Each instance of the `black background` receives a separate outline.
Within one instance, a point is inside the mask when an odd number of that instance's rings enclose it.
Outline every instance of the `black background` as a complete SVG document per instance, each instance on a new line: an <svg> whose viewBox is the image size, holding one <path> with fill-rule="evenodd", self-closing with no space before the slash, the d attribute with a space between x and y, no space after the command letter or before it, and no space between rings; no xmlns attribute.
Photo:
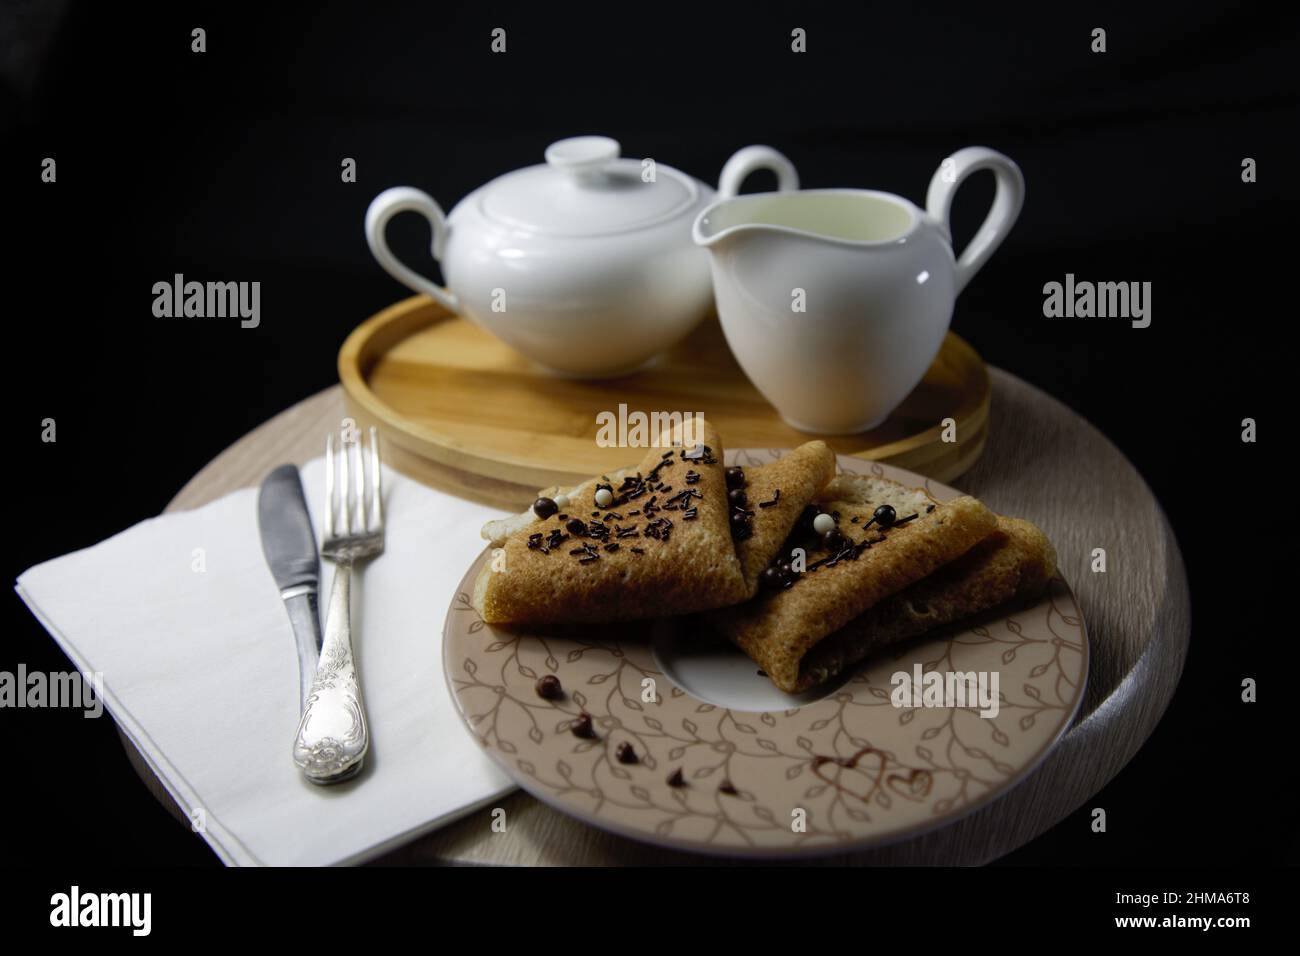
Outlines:
<svg viewBox="0 0 1300 956"><path fill-rule="evenodd" d="M1284 800L1291 648L1297 638L1281 572L1295 560L1273 552L1294 524L1280 449L1294 438L1291 368L1296 316L1296 22L1277 7L1224 3L1142 11L1130 3L1006 10L975 3L939 14L912 4L734 8L645 4L309 6L272 11L196 5L148 12L115 4L9 4L3 38L6 389L12 417L5 568L11 580L32 564L90 544L162 510L176 490L219 451L283 408L335 382L336 350L357 322L407 293L372 262L360 228L369 199L391 184L419 185L449 208L488 178L540 160L546 143L588 131L619 138L626 156L652 156L710 182L736 147L766 141L791 156L806 187L858 186L890 190L920 203L939 160L963 145L986 144L1017 159L1027 179L1027 202L1014 232L958 302L953 326L988 360L1044 388L1100 427L1132 459L1166 509L1188 561L1194 616L1192 649L1178 694L1150 741L1111 785L1047 834L1004 860L1013 864L1254 864L1296 859L1294 798ZM4 711L7 818L28 821L6 836L0 860L34 863L63 853L116 864L215 864L211 851L154 802L128 766L109 720L87 721L72 711ZM262 324L153 318L151 285L178 272L199 280L261 281ZM1043 285L1070 272L1083 280L1152 282L1152 324L1043 318ZM0 650L0 669L66 670L68 662L15 596L9 638ZM992 195L992 177L978 176L957 195L957 244L971 236ZM427 263L427 225L403 216L388 233L401 259ZM1108 809L1109 834L1090 833L1089 807ZM1261 703L1240 704L1240 681L1259 678ZM1241 419L1258 419L1260 443L1240 442ZM789 52L791 27L808 30L808 53ZM489 32L507 28L508 53L490 53ZM57 159L57 184L39 182L43 157ZM1108 30L1108 52L1090 53L1092 28ZM357 159L358 183L340 182L342 158ZM58 443L40 442L40 421L57 419ZM207 29L207 53L190 52L192 27ZM1241 182L1242 158L1258 160L1258 183Z"/></svg>

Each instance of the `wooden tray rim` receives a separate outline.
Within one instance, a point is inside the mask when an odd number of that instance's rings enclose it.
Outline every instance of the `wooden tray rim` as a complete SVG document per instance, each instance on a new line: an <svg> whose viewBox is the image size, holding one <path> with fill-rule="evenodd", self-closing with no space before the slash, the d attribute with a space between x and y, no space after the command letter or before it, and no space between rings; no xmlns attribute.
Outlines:
<svg viewBox="0 0 1300 956"><path fill-rule="evenodd" d="M377 355L404 339L432 325L458 316L421 293L396 302L360 323L346 338L337 357L338 376L347 396L368 415L387 428L386 436L410 453L485 478L499 477L492 472L504 464L531 479L525 483L541 488L586 476L558 471L504 451L490 459L459 440L427 426L413 423L373 393L367 377ZM981 398L963 424L970 437L957 443L938 442L943 426L939 424L914 435L861 452L839 452L864 460L884 461L930 446L979 442L985 436L992 390L987 364L966 340L949 329L945 336L970 364L978 370ZM918 462L908 462L914 470Z"/></svg>

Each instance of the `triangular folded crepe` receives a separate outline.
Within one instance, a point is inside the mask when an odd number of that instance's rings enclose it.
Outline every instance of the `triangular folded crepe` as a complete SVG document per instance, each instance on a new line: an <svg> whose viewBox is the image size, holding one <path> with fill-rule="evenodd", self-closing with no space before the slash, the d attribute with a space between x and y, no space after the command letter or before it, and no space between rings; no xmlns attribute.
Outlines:
<svg viewBox="0 0 1300 956"><path fill-rule="evenodd" d="M806 507L834 476L836 467L835 455L823 441L817 440L802 445L777 460L759 466L743 468L746 513L750 519L750 534L737 538L736 547L749 598L757 592L761 573L778 553Z"/></svg>
<svg viewBox="0 0 1300 956"><path fill-rule="evenodd" d="M824 638L805 656L794 691L801 692L826 680L888 646L1012 601L1029 599L1039 594L1057 570L1054 547L1037 527L1026 521L998 516L997 530L957 559L864 612L840 630Z"/></svg>
<svg viewBox="0 0 1300 956"><path fill-rule="evenodd" d="M805 508L835 474L835 456L823 441L809 442L776 461L754 467L723 468L721 438L706 421L700 433L686 435L690 447L700 442L708 452L693 458L687 447L664 447L683 438L682 431L670 430L638 466L594 478L572 489L546 488L541 495L568 499L565 511L545 520L532 511L487 523L483 533L501 553L494 563L505 572L485 568L478 579L474 602L488 623L547 623L621 621L683 614L735 604L756 594L760 574L777 554ZM608 537L574 537L566 526L574 517L612 530ZM609 485L615 501L603 509L594 503L600 485ZM558 553L565 561L547 561Z"/></svg>
<svg viewBox="0 0 1300 956"><path fill-rule="evenodd" d="M730 513L721 440L711 424L693 421L688 446L681 444L682 428L670 430L634 469L586 482L567 495L567 506L553 516L509 519L498 544L502 551L486 564L476 584L474 603L487 623L584 623L622 621L683 614L735 604L748 594L730 527ZM596 495L606 485L613 499L606 507L596 505ZM569 528L575 518L585 526L577 534Z"/></svg>
<svg viewBox="0 0 1300 956"><path fill-rule="evenodd" d="M754 601L710 614L711 622L757 662L779 688L788 692L810 685L811 675L802 678L808 655L817 644L871 608L969 551L996 529L996 516L976 499L964 496L941 505L919 490L911 490L883 478L836 478L822 497L836 489L850 493L855 500L833 500L820 507L831 516L843 541L829 549L822 537L805 528L786 543L805 550L806 571L790 575L791 584L759 595ZM883 505L893 508L893 522L876 520L876 509Z"/></svg>

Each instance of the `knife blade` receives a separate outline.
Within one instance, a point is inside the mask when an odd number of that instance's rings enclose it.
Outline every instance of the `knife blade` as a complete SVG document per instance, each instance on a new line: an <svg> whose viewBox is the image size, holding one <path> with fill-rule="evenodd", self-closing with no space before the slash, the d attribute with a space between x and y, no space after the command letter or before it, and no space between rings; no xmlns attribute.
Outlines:
<svg viewBox="0 0 1300 956"><path fill-rule="evenodd" d="M305 704L316 671L322 639L318 610L319 560L315 536L307 506L298 468L289 463L275 469L263 480L258 497L258 520L264 554L289 616L295 638L299 663L300 701Z"/></svg>

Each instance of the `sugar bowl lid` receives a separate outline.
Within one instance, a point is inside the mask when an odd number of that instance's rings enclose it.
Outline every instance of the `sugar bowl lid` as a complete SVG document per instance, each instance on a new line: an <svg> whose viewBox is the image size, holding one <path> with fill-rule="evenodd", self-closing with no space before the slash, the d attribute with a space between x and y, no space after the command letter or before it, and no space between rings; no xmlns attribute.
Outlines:
<svg viewBox="0 0 1300 956"><path fill-rule="evenodd" d="M693 212L701 192L694 178L651 160L620 159L620 144L612 138L601 136L580 136L554 142L545 150L545 163L510 172L485 185L479 192L478 205L485 217L505 226L550 236L569 237L599 236L641 230Z"/></svg>

